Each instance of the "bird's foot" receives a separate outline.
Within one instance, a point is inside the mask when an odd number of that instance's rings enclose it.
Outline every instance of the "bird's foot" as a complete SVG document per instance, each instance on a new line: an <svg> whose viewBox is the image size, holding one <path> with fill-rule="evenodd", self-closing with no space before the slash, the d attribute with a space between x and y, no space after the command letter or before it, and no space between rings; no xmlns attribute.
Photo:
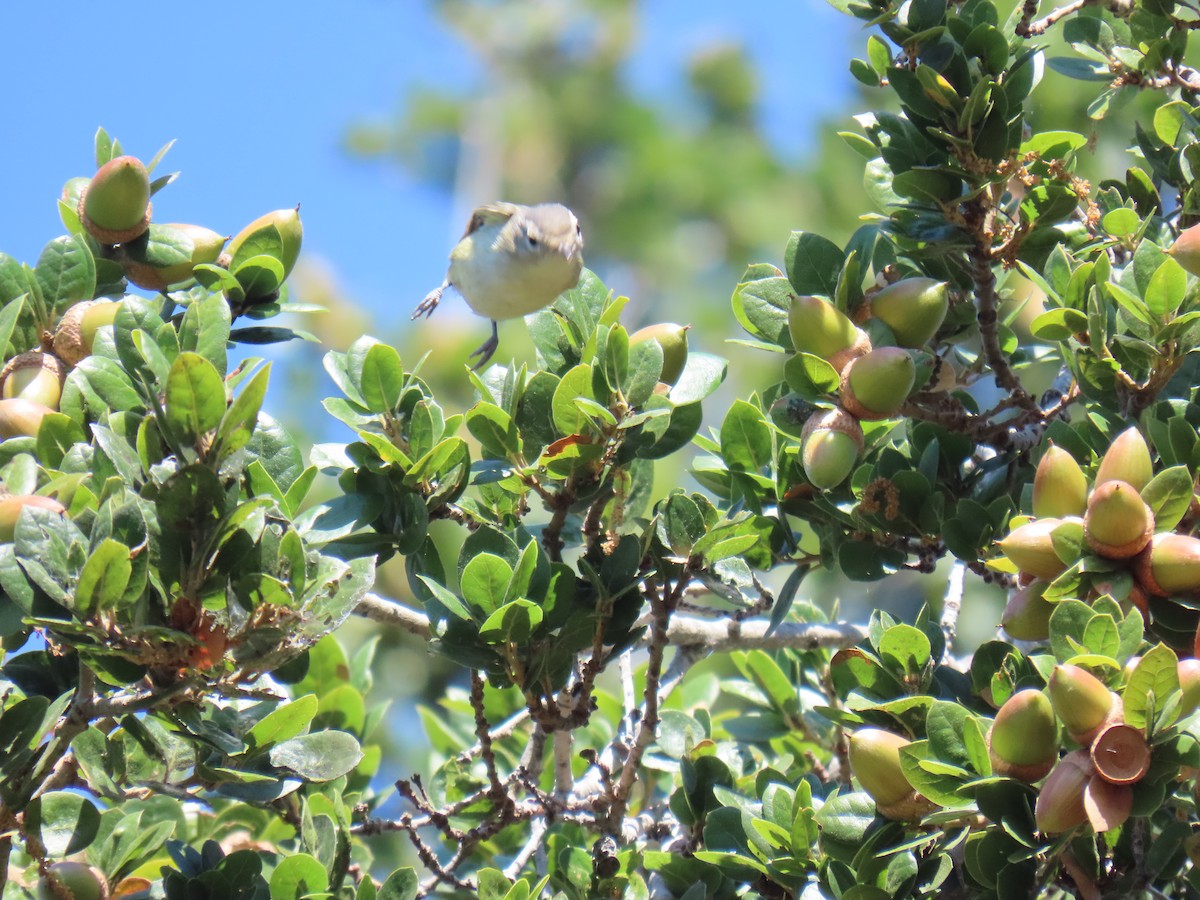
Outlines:
<svg viewBox="0 0 1200 900"><path fill-rule="evenodd" d="M468 359L480 358L473 367L473 371L480 371L490 360L498 347L498 337L497 324L494 320L492 323L492 333L489 339L469 355Z"/></svg>
<svg viewBox="0 0 1200 900"><path fill-rule="evenodd" d="M449 287L449 282L444 282L439 287L428 293L414 311L411 317L412 321L425 315L427 318L437 307L446 288Z"/></svg>

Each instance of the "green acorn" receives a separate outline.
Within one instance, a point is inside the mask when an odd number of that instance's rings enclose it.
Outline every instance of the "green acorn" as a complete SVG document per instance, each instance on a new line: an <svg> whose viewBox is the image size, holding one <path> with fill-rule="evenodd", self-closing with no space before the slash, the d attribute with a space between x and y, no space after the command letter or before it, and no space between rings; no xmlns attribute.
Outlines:
<svg viewBox="0 0 1200 900"><path fill-rule="evenodd" d="M895 347L881 347L851 361L843 371L840 392L841 405L850 413L863 420L885 419L894 416L906 400L914 385L915 367L912 357L905 350Z"/></svg>
<svg viewBox="0 0 1200 900"><path fill-rule="evenodd" d="M1072 455L1059 447L1051 444L1037 465L1032 492L1033 513L1035 517L1058 517L1083 515L1087 503L1088 481L1081 468Z"/></svg>
<svg viewBox="0 0 1200 900"><path fill-rule="evenodd" d="M10 495L0 497L0 542L9 542L13 540L17 523L21 510L27 507L48 509L61 515L66 514L66 508L59 502L52 498L39 495Z"/></svg>
<svg viewBox="0 0 1200 900"><path fill-rule="evenodd" d="M1185 658L1178 661L1178 675L1182 694L1179 713L1180 718L1187 716L1200 707L1200 660L1193 658Z"/></svg>
<svg viewBox="0 0 1200 900"><path fill-rule="evenodd" d="M36 437L43 418L55 410L43 404L23 398L0 399L0 440L19 437Z"/></svg>
<svg viewBox="0 0 1200 900"><path fill-rule="evenodd" d="M896 734L878 728L861 728L849 736L849 759L852 772L867 793L875 800L879 812L886 817L898 820L914 820L935 808L927 799L916 793L904 775L900 763L900 750L912 742Z"/></svg>
<svg viewBox="0 0 1200 900"><path fill-rule="evenodd" d="M102 872L96 868L81 862L62 860L49 866L38 882L38 900L61 900L65 897L69 897L73 900L107 900L111 896L107 882Z"/></svg>
<svg viewBox="0 0 1200 900"><path fill-rule="evenodd" d="M1035 808L1035 817L1038 831L1047 834L1056 834L1071 830L1085 823L1088 819L1084 804L1084 792L1094 774L1091 762L1086 751L1073 751L1062 758L1054 767L1039 790Z"/></svg>
<svg viewBox="0 0 1200 900"><path fill-rule="evenodd" d="M826 359L840 374L850 361L868 352L871 348L870 341L866 334L832 303L817 297L804 295L792 297L788 318L789 330L793 345L798 352L809 353Z"/></svg>
<svg viewBox="0 0 1200 900"><path fill-rule="evenodd" d="M1181 232L1167 252L1188 272L1193 275L1200 276L1200 225L1194 225Z"/></svg>
<svg viewBox="0 0 1200 900"><path fill-rule="evenodd" d="M292 270L298 258L302 243L303 228L297 208L277 210L261 216L243 228L231 241L220 259L228 261L228 268L236 275L239 267L254 256L268 255L278 260L283 270L282 279L286 279Z"/></svg>
<svg viewBox="0 0 1200 900"><path fill-rule="evenodd" d="M948 311L947 284L931 278L914 277L904 279L882 289L870 298L870 313L890 327L899 346L910 348L923 348L933 338L943 322Z"/></svg>
<svg viewBox="0 0 1200 900"><path fill-rule="evenodd" d="M1200 539L1191 536L1172 533L1155 534L1150 543L1134 561L1134 570L1138 583L1149 593L1162 597L1193 594L1200 591Z"/></svg>
<svg viewBox="0 0 1200 900"><path fill-rule="evenodd" d="M71 306L63 315L55 331L53 342L55 354L67 364L72 367L91 354L96 333L101 328L112 324L121 305L120 301L82 301Z"/></svg>
<svg viewBox="0 0 1200 900"><path fill-rule="evenodd" d="M1032 641L1043 641L1049 637L1049 621L1056 605L1049 602L1043 596L1048 584L1045 580L1036 579L1029 584L1015 591L1010 597L1001 616L1001 624L1009 635L1017 640Z"/></svg>
<svg viewBox="0 0 1200 900"><path fill-rule="evenodd" d="M1127 559L1139 553L1149 544L1154 532L1154 515L1133 486L1121 480L1110 480L1098 486L1089 498L1084 528L1087 541L1094 552L1108 559Z"/></svg>
<svg viewBox="0 0 1200 900"><path fill-rule="evenodd" d="M1045 777L1056 761L1059 747L1057 724L1051 702L1040 690L1026 689L1013 694L999 710L988 735L988 743L993 769L996 773L1032 784Z"/></svg>
<svg viewBox="0 0 1200 900"><path fill-rule="evenodd" d="M165 291L172 285L191 281L195 265L217 262L227 238L210 229L186 223L171 223L163 225L152 224L142 237L123 246L118 257L126 277L132 283L147 290ZM191 253L188 259L179 262L177 258L179 250ZM171 246L170 258L161 259L164 245Z"/></svg>
<svg viewBox="0 0 1200 900"><path fill-rule="evenodd" d="M120 156L112 159L98 170L82 193L78 208L79 217L89 232L101 243L117 244L132 240L145 232L149 225L151 214L149 175L141 161L133 156Z"/></svg>
<svg viewBox="0 0 1200 900"><path fill-rule="evenodd" d="M811 484L821 490L829 490L839 485L850 474L862 451L864 444L864 435L861 427L856 419L841 409L834 409L815 413L806 420L801 433L801 460L806 476Z"/></svg>
<svg viewBox="0 0 1200 900"><path fill-rule="evenodd" d="M35 350L20 354L10 360L0 371L0 398L7 399L19 397L54 409L58 408L63 383L66 376L66 366L53 354Z"/></svg>
<svg viewBox="0 0 1200 900"><path fill-rule="evenodd" d="M1117 697L1098 679L1083 668L1070 664L1059 664L1053 669L1048 684L1049 697L1057 715L1073 738L1082 745L1089 745L1096 732L1120 709Z"/></svg>
<svg viewBox="0 0 1200 900"><path fill-rule="evenodd" d="M688 357L688 345L687 332L691 326L683 326L673 323L660 323L642 328L629 336L629 347L648 340L656 340L663 352L663 362L659 382L674 386L682 373Z"/></svg>
<svg viewBox="0 0 1200 900"><path fill-rule="evenodd" d="M1031 521L1014 529L1003 539L997 543L1002 553L1023 573L1050 581L1058 577L1067 567L1054 550L1051 532L1065 521L1057 518L1043 518Z"/></svg>
<svg viewBox="0 0 1200 900"><path fill-rule="evenodd" d="M1124 481L1133 486L1134 490L1140 492L1153 477L1153 468L1149 449L1137 426L1128 429L1116 436L1103 456L1094 479L1094 488L1098 488L1107 481L1117 480Z"/></svg>

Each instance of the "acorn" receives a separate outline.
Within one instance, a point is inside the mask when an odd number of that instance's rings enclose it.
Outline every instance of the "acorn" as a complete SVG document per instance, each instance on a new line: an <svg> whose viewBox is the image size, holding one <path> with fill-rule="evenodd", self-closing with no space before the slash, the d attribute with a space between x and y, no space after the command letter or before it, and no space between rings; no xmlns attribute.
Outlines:
<svg viewBox="0 0 1200 900"><path fill-rule="evenodd" d="M1049 636L1049 621L1056 605L1045 600L1043 595L1049 584L1045 581L1038 579L1012 593L1009 598L1001 617L1001 624L1009 635L1017 640L1030 641L1045 641Z"/></svg>
<svg viewBox="0 0 1200 900"><path fill-rule="evenodd" d="M1132 811L1133 791L1130 786L1113 784L1100 777L1092 776L1085 787L1083 801L1088 822L1096 833L1103 833L1124 824Z"/></svg>
<svg viewBox="0 0 1200 900"><path fill-rule="evenodd" d="M54 409L58 408L62 388L67 372L61 360L53 354L36 350L22 353L9 360L0 371L0 399L22 398Z"/></svg>
<svg viewBox="0 0 1200 900"><path fill-rule="evenodd" d="M924 277L911 277L891 284L872 296L869 302L871 315L881 320L890 327L899 346L909 348L921 348L928 344L942 324L948 311L947 283Z"/></svg>
<svg viewBox="0 0 1200 900"><path fill-rule="evenodd" d="M1048 684L1049 698L1058 717L1063 723L1071 737L1083 746L1087 746L1103 726L1120 714L1119 698L1114 694L1098 679L1083 668L1070 664L1059 664L1053 669Z"/></svg>
<svg viewBox="0 0 1200 900"><path fill-rule="evenodd" d="M1148 546L1134 559L1134 572L1138 582L1147 592L1161 597L1192 594L1200 590L1200 539L1190 536L1167 532L1153 536Z"/></svg>
<svg viewBox="0 0 1200 900"><path fill-rule="evenodd" d="M55 410L43 404L22 398L0 399L0 440L19 437L36 437L44 416L54 412Z"/></svg>
<svg viewBox="0 0 1200 900"><path fill-rule="evenodd" d="M252 257L266 253L275 257L281 264L283 271L282 279L286 279L296 262L301 248L303 233L303 228L297 208L277 210L259 217L234 236L219 260L235 273L240 265ZM272 231L278 234L279 244L277 245Z"/></svg>
<svg viewBox="0 0 1200 900"><path fill-rule="evenodd" d="M1179 682L1182 693L1179 711L1180 718L1188 716L1200 706L1200 660L1193 658L1179 659L1177 666Z"/></svg>
<svg viewBox="0 0 1200 900"><path fill-rule="evenodd" d="M1132 485L1135 491L1140 492L1153 477L1153 468L1149 449L1139 430L1134 426L1119 434L1112 442L1102 457L1093 482L1094 489L1105 483L1114 480L1124 481Z"/></svg>
<svg viewBox="0 0 1200 900"><path fill-rule="evenodd" d="M840 375L850 361L870 351L871 343L867 335L833 304L820 298L806 295L800 296L793 295L788 315L788 325L793 345L797 351L813 354L827 360Z"/></svg>
<svg viewBox="0 0 1200 900"><path fill-rule="evenodd" d="M1038 831L1047 834L1056 834L1073 829L1087 821L1087 815L1084 805L1084 792L1094 773L1090 759L1086 751L1074 751L1065 755L1054 767L1041 787L1035 804L1035 817Z"/></svg>
<svg viewBox="0 0 1200 900"><path fill-rule="evenodd" d="M99 869L81 862L69 860L62 860L47 867L38 882L38 900L61 900L65 897L70 897L74 900L109 900L110 894L108 883L103 873Z"/></svg>
<svg viewBox="0 0 1200 900"><path fill-rule="evenodd" d="M152 224L143 237L122 246L119 259L126 277L131 283L148 290L165 291L172 285L191 281L195 265L217 262L228 237L201 226L184 223L170 223L162 225ZM172 248L169 260L156 259L156 250L159 254L163 243L169 243ZM188 259L178 261L178 250L191 253ZM180 247L179 237L184 238Z"/></svg>
<svg viewBox="0 0 1200 900"><path fill-rule="evenodd" d="M674 386L682 373L688 357L688 345L687 332L691 325L683 326L673 323L660 323L642 328L629 336L629 347L648 340L656 340L663 352L663 362L659 382Z"/></svg>
<svg viewBox="0 0 1200 900"><path fill-rule="evenodd" d="M98 170L82 193L77 209L81 220L93 237L104 244L118 244L135 239L146 231L150 223L151 213L149 176L142 162L134 156L120 156L112 159Z"/></svg>
<svg viewBox="0 0 1200 900"><path fill-rule="evenodd" d="M839 485L851 472L864 446L864 435L858 420L841 409L835 409L816 412L807 419L801 431L801 460L806 476L811 484L821 490L829 490Z"/></svg>
<svg viewBox="0 0 1200 900"><path fill-rule="evenodd" d="M99 329L112 324L120 307L120 301L105 301L89 300L74 304L64 313L56 329L53 341L55 354L72 367L91 354L95 337Z"/></svg>
<svg viewBox="0 0 1200 900"><path fill-rule="evenodd" d="M997 544L1003 554L1025 574L1051 581L1067 569L1067 565L1059 557L1053 548L1052 533L1065 520L1051 517L1033 520L1014 529Z"/></svg>
<svg viewBox="0 0 1200 900"><path fill-rule="evenodd" d="M1126 559L1137 555L1149 544L1154 533L1154 515L1132 485L1121 480L1109 480L1097 487L1090 496L1084 521L1085 536L1091 549L1099 555L1111 559Z"/></svg>
<svg viewBox="0 0 1200 900"><path fill-rule="evenodd" d="M1057 758L1059 745L1057 724L1051 702L1040 690L1024 689L1012 695L998 711L987 738L993 770L998 774L1014 778L1029 784L1039 781L1049 773Z"/></svg>
<svg viewBox="0 0 1200 900"><path fill-rule="evenodd" d="M860 419L867 420L887 419L895 415L913 388L915 377L915 366L912 358L905 350L895 347L881 347L851 361L843 371L839 394L842 407Z"/></svg>
<svg viewBox="0 0 1200 900"><path fill-rule="evenodd" d="M886 817L898 820L910 820L918 818L935 808L927 799L916 793L904 775L901 767L899 753L910 741L896 734L878 728L861 728L849 736L849 759L852 772L864 789L876 802L878 811Z"/></svg>
<svg viewBox="0 0 1200 900"><path fill-rule="evenodd" d="M1083 515L1086 508L1089 482L1072 454L1051 444L1040 460L1035 473L1032 494L1032 507L1035 518Z"/></svg>
<svg viewBox="0 0 1200 900"><path fill-rule="evenodd" d="M47 509L62 515L66 514L66 508L58 501L52 498L39 495L9 495L0 497L0 542L11 542L14 538L17 523L21 510L27 507Z"/></svg>
<svg viewBox="0 0 1200 900"><path fill-rule="evenodd" d="M1192 275L1200 276L1200 225L1194 225L1181 232L1172 245L1166 252L1174 258L1176 262Z"/></svg>
<svg viewBox="0 0 1200 900"><path fill-rule="evenodd" d="M1115 722L1104 727L1096 736L1090 745L1090 755L1097 775L1112 784L1131 785L1141 780L1149 770L1151 759L1150 749L1141 730L1120 722Z"/></svg>

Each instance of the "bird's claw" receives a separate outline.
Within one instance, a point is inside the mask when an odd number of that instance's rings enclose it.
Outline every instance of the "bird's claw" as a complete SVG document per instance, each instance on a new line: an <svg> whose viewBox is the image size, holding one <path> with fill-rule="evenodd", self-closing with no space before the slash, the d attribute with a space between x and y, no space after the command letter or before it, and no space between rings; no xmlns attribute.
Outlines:
<svg viewBox="0 0 1200 900"><path fill-rule="evenodd" d="M445 290L449 286L449 282L444 282L441 286L428 293L416 308L410 319L415 320L423 316L428 317L437 307Z"/></svg>
<svg viewBox="0 0 1200 900"><path fill-rule="evenodd" d="M497 324L494 320L492 323L492 333L488 340L487 340L468 356L468 359L473 359L478 356L480 358L472 368L472 370L478 372L489 362L498 347L498 339Z"/></svg>

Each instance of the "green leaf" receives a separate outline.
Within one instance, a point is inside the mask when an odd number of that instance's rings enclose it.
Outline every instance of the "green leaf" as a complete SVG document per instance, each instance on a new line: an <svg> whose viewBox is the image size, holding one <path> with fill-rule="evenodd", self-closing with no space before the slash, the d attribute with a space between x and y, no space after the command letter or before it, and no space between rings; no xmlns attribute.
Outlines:
<svg viewBox="0 0 1200 900"><path fill-rule="evenodd" d="M202 356L193 352L182 352L172 364L166 388L166 421L184 441L194 445L200 437L218 426L226 411L224 382L216 368Z"/></svg>
<svg viewBox="0 0 1200 900"><path fill-rule="evenodd" d="M91 800L79 793L64 791L51 791L31 801L25 808L24 828L27 833L36 837L50 857L64 857L78 852L90 846L96 837L100 824L100 813Z"/></svg>
<svg viewBox="0 0 1200 900"><path fill-rule="evenodd" d="M247 446L253 434L268 385L271 364L266 364L241 391L229 406L223 416L218 429L217 442L221 459Z"/></svg>
<svg viewBox="0 0 1200 900"><path fill-rule="evenodd" d="M683 371L668 395L670 402L677 407L695 404L711 395L723 382L727 373L728 361L715 355L693 351L689 354Z"/></svg>
<svg viewBox="0 0 1200 900"><path fill-rule="evenodd" d="M1139 729L1145 729L1163 708L1169 696L1179 689L1178 660L1174 652L1160 642L1145 654L1129 677L1122 696L1125 723Z"/></svg>
<svg viewBox="0 0 1200 900"><path fill-rule="evenodd" d="M831 298L835 295L837 283L844 261L843 251L830 240L817 234L796 231L791 234L784 253L785 266L789 280L796 293L806 295L821 295Z"/></svg>
<svg viewBox="0 0 1200 900"><path fill-rule="evenodd" d="M502 605L486 619L480 627L479 634L481 638L489 643L511 643L522 644L527 642L536 628L541 624L543 617L542 609L536 604L526 599L518 599Z"/></svg>
<svg viewBox="0 0 1200 900"><path fill-rule="evenodd" d="M738 321L750 334L788 350L792 348L788 325L788 313L795 293L790 282L779 274L740 283L735 289L732 299L733 312Z"/></svg>
<svg viewBox="0 0 1200 900"><path fill-rule="evenodd" d="M829 362L815 355L801 352L789 358L785 364L784 373L788 386L794 391L806 399L815 400L837 391L840 383L840 375Z"/></svg>
<svg viewBox="0 0 1200 900"><path fill-rule="evenodd" d="M375 413L385 413L395 411L405 384L405 376L400 355L394 347L381 343L376 343L370 347L363 361L359 385L362 396L368 409Z"/></svg>
<svg viewBox="0 0 1200 900"><path fill-rule="evenodd" d="M1159 472L1143 489L1140 494L1153 513L1156 531L1171 531L1187 512L1193 500L1194 488L1193 480L1186 466L1178 465Z"/></svg>
<svg viewBox="0 0 1200 900"><path fill-rule="evenodd" d="M79 234L56 238L45 246L34 269L34 273L45 302L49 304L59 314L75 303L92 299L96 286L96 263L86 242Z"/></svg>
<svg viewBox="0 0 1200 900"><path fill-rule="evenodd" d="M887 629L879 643L879 653L882 660L893 670L893 674L902 674L909 677L921 674L930 661L931 647L929 639L921 630L906 624L898 624Z"/></svg>
<svg viewBox="0 0 1200 900"><path fill-rule="evenodd" d="M131 553L130 548L113 539L106 539L92 549L79 577L75 590L74 607L80 617L88 617L98 611L114 611L122 601L132 573Z"/></svg>
<svg viewBox="0 0 1200 900"><path fill-rule="evenodd" d="M771 462L773 450L771 431L761 410L740 399L734 401L722 424L720 434L722 457L730 470L739 471L757 472Z"/></svg>
<svg viewBox="0 0 1200 900"><path fill-rule="evenodd" d="M261 254L249 258L230 269L244 292L247 299L252 300L256 298L268 297L278 291L285 279L285 271L282 262L273 256Z"/></svg>
<svg viewBox="0 0 1200 900"><path fill-rule="evenodd" d="M580 397L592 399L592 370L588 364L580 364L566 372L557 386L552 399L551 408L554 425L560 436L564 436L585 433L590 418L576 406L575 400Z"/></svg>
<svg viewBox="0 0 1200 900"><path fill-rule="evenodd" d="M270 763L275 767L289 770L308 781L319 782L331 781L351 771L357 766L363 755L359 743L352 735L338 731L325 731L300 736L276 744L269 752Z"/></svg>
<svg viewBox="0 0 1200 900"><path fill-rule="evenodd" d="M284 742L300 735L307 729L317 712L319 702L316 694L307 694L293 701L284 703L256 723L246 735L246 743L253 749L258 749L274 743Z"/></svg>
<svg viewBox="0 0 1200 900"><path fill-rule="evenodd" d="M480 553L470 560L463 571L460 583L460 590L465 601L486 615L495 611L505 598L508 586L513 576L513 569L505 560L491 553Z"/></svg>
<svg viewBox="0 0 1200 900"><path fill-rule="evenodd" d="M1174 314L1185 297L1187 289L1187 273L1173 258L1166 258L1154 272L1146 289L1144 297L1147 306L1154 315L1162 317Z"/></svg>
<svg viewBox="0 0 1200 900"><path fill-rule="evenodd" d="M307 900L307 898L327 896L329 882L325 867L314 857L305 853L297 853L283 858L275 868L270 879L270 900Z"/></svg>
<svg viewBox="0 0 1200 900"><path fill-rule="evenodd" d="M416 900L419 889L419 882L418 877L414 869L410 867L404 867L391 873L385 881L379 890L377 900Z"/></svg>

